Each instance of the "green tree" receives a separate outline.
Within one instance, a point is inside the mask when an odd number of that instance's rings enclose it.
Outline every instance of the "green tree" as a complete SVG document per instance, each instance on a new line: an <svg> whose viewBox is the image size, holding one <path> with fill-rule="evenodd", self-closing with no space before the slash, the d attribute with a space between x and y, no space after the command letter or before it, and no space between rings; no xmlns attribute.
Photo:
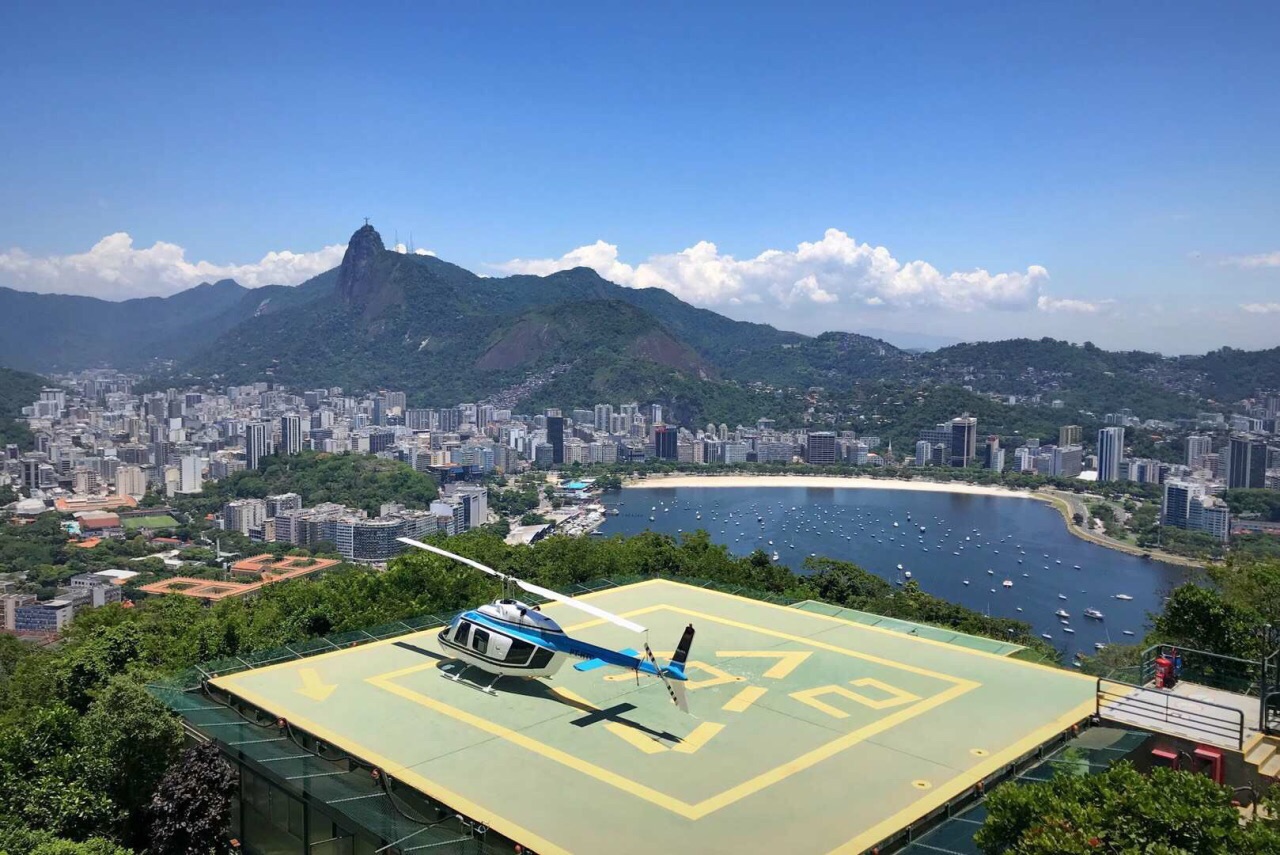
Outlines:
<svg viewBox="0 0 1280 855"><path fill-rule="evenodd" d="M82 843L59 838L55 835L18 826L0 827L0 855L133 855L132 851L102 837L92 837Z"/></svg>
<svg viewBox="0 0 1280 855"><path fill-rule="evenodd" d="M1217 785L1205 775L1162 769L1145 776L1123 761L1096 775L1057 774L1049 781L1026 784L1004 784L987 797L987 818L974 840L987 855L1080 855L1102 853L1154 853L1162 855L1238 855L1273 852L1280 839L1270 825L1261 821L1242 826L1230 789Z"/></svg>
<svg viewBox="0 0 1280 855"><path fill-rule="evenodd" d="M119 676L112 679L97 695L79 725L79 742L102 762L104 790L120 808L121 820L118 826L118 838L132 846L144 849L147 843L145 813L148 800L155 791L166 769L178 754L182 744L182 730L178 721L166 707L147 692L140 683L126 676Z"/></svg>
<svg viewBox="0 0 1280 855"><path fill-rule="evenodd" d="M1264 621L1254 609L1240 606L1226 599L1218 591L1192 584L1186 584L1175 589L1166 602L1164 610L1155 618L1154 635L1162 640L1220 654L1244 658L1256 658L1261 651L1257 631Z"/></svg>
<svg viewBox="0 0 1280 855"><path fill-rule="evenodd" d="M103 759L78 740L78 714L66 705L54 705L46 708L31 710L21 719L0 730L0 826L27 827L47 831L58 837L84 839L106 828L114 827L120 816L118 808L99 784L108 775Z"/></svg>

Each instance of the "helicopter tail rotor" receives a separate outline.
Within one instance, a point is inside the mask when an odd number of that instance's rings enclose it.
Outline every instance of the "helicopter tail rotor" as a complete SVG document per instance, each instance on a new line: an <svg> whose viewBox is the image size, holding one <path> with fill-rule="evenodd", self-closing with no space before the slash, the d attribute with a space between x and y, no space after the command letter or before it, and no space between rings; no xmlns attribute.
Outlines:
<svg viewBox="0 0 1280 855"><path fill-rule="evenodd" d="M655 656L647 642L644 645L645 656L663 682L673 703L683 712L689 713L685 688L686 677L683 669L689 654L694 636L694 629L691 623L686 627L676 650L667 666L659 666Z"/></svg>

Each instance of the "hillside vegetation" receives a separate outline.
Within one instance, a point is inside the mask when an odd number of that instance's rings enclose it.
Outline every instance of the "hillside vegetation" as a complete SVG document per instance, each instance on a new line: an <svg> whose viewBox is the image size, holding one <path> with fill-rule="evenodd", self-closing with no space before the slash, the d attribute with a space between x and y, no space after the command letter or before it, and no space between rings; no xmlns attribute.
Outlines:
<svg viewBox="0 0 1280 855"><path fill-rule="evenodd" d="M31 447L32 438L25 422L17 420L22 416L22 408L39 399L40 391L48 383L45 379L36 375L0 367L0 446L15 443L25 450Z"/></svg>

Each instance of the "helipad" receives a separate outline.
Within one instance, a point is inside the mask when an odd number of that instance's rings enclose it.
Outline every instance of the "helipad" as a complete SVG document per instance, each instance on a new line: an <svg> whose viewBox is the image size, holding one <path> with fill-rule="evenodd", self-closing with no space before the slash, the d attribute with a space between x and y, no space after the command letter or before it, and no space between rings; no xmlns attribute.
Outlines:
<svg viewBox="0 0 1280 855"><path fill-rule="evenodd" d="M441 677L444 656L432 631L219 678L215 685L382 769L391 775L539 853L766 852L862 852L1094 712L1095 682L1080 675L805 611L665 581L651 581L590 595L590 602L644 624L659 657L691 622L697 631L689 668L691 717L678 712L655 681L605 668L580 672L568 664L549 682L503 679L496 698ZM557 604L544 607L572 633L614 648L638 646L636 635Z"/></svg>

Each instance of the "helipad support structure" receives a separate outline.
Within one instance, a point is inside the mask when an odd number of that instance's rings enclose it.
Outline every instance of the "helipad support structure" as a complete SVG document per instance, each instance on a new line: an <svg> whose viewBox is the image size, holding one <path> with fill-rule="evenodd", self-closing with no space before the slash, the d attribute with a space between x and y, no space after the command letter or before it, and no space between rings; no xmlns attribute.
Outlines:
<svg viewBox="0 0 1280 855"><path fill-rule="evenodd" d="M800 609L779 606L658 579L590 595L592 603L647 625L651 645L661 657L690 622L698 630L688 670L690 717L678 712L656 680L606 668L581 671L567 665L550 682L502 679L496 697L441 677L448 660L430 631L217 678L214 686L278 717L539 853L766 852L864 852L1086 718L1096 709L1093 678ZM545 607L569 632L601 645L638 647L635 635L557 604Z"/></svg>

